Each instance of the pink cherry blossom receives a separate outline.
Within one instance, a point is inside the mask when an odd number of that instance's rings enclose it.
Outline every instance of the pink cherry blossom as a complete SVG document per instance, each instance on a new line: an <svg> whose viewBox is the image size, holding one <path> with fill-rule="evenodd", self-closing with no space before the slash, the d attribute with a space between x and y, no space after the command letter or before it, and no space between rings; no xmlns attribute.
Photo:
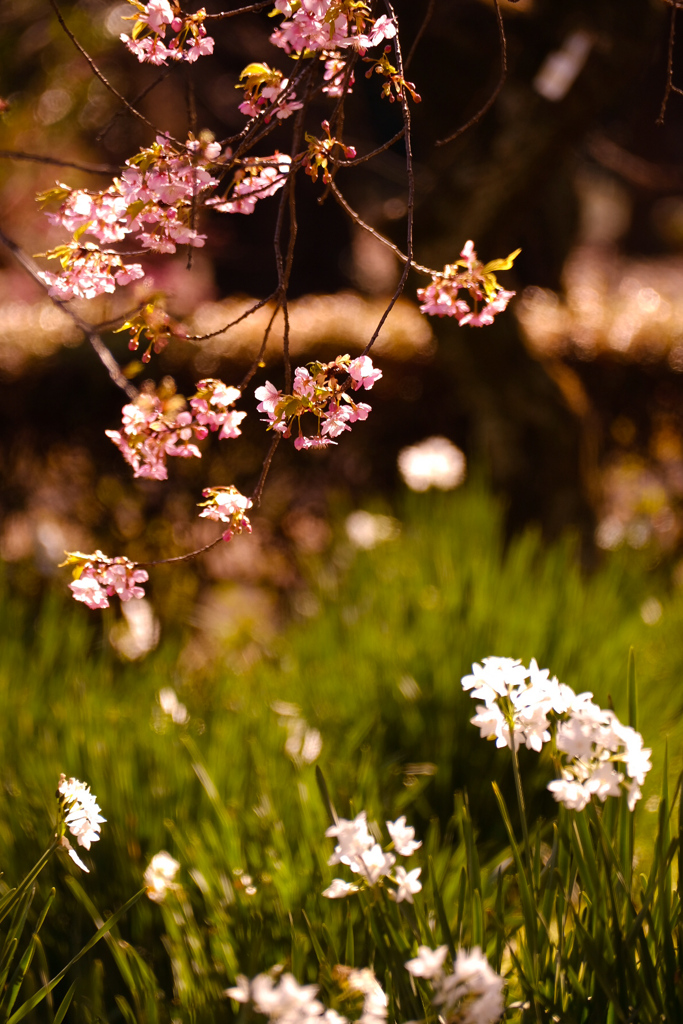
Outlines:
<svg viewBox="0 0 683 1024"><path fill-rule="evenodd" d="M119 556L111 559L98 550L93 555L85 555L79 552L69 552L63 565L73 565L75 578L69 586L75 599L92 609L103 609L109 606L109 597L116 594L123 602L144 597L144 590L139 584L148 581L148 573L127 558Z"/></svg>
<svg viewBox="0 0 683 1024"><path fill-rule="evenodd" d="M465 244L456 263L446 266L442 274L433 276L430 285L417 291L421 312L432 315L456 317L460 326L482 327L492 324L496 315L504 310L516 292L504 290L498 283L495 275L497 271L510 269L520 250L516 251L505 259L494 260L484 265L478 260L473 241L469 240ZM475 303L474 308L460 295L468 295Z"/></svg>
<svg viewBox="0 0 683 1024"><path fill-rule="evenodd" d="M246 510L252 507L252 500L239 492L233 485L225 487L205 488L203 494L207 500L201 503L202 511L199 516L228 524L228 528L223 534L223 539L229 541L233 535L245 532L252 533L251 522L245 514Z"/></svg>
<svg viewBox="0 0 683 1024"><path fill-rule="evenodd" d="M354 390L358 390L361 386L368 390L372 388L375 382L382 378L382 371L374 368L371 358L367 354L352 361L349 365L348 371L354 382Z"/></svg>

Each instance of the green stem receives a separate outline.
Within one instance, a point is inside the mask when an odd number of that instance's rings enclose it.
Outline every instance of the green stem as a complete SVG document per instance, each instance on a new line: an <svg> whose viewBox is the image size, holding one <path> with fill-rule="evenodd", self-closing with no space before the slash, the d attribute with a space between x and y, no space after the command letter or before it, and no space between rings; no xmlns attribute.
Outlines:
<svg viewBox="0 0 683 1024"><path fill-rule="evenodd" d="M514 782L520 815L524 843L529 873L529 879L532 890L534 890L533 863L526 815L525 804L522 786L517 753L514 740L514 731L511 726L510 731L512 745L511 750Z"/></svg>

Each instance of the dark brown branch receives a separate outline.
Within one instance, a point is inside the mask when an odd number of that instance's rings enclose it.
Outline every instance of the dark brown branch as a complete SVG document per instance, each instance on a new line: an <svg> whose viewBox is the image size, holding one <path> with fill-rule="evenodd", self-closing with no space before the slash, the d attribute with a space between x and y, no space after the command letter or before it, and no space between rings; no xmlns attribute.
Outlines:
<svg viewBox="0 0 683 1024"><path fill-rule="evenodd" d="M370 234L388 248L392 250L399 261L405 264L409 262L412 269L430 276L438 276L438 272L417 263L413 260L409 261L405 253L396 245L370 225L353 209L334 183L330 183L329 189L339 204L357 225Z"/></svg>
<svg viewBox="0 0 683 1024"><path fill-rule="evenodd" d="M0 159L31 161L50 165L75 169L90 173L110 176L118 173L120 169L118 166L93 164L85 164L61 160L50 157L18 151L8 150L0 150Z"/></svg>
<svg viewBox="0 0 683 1024"><path fill-rule="evenodd" d="M254 507L259 507L263 489L272 461L276 449L281 439L281 434L274 432L274 436L264 462L260 476L255 489L251 497Z"/></svg>
<svg viewBox="0 0 683 1024"><path fill-rule="evenodd" d="M135 106L154 89L166 79L173 69L168 66L161 75L141 91L132 101L132 105ZM116 111L103 128L98 133L95 137L95 141L99 143L103 140L116 122L118 118L123 115L123 111Z"/></svg>
<svg viewBox="0 0 683 1024"><path fill-rule="evenodd" d="M486 102L474 116L452 134L445 138L436 142L436 146L441 146L453 141L479 122L493 105L504 85L507 75L507 46L503 20L499 0L493 0L497 21L500 42L501 64L500 77L494 90Z"/></svg>
<svg viewBox="0 0 683 1024"><path fill-rule="evenodd" d="M222 535L211 542L197 549L182 555L156 560L135 562L136 567L152 567L167 564L181 562L193 559L199 555L208 551L223 541Z"/></svg>
<svg viewBox="0 0 683 1024"><path fill-rule="evenodd" d="M237 318L218 330L204 335L188 335L184 340L191 341L202 341L210 339L226 332L233 327L256 312L256 311L269 303L277 294L277 290L269 296L260 300Z"/></svg>
<svg viewBox="0 0 683 1024"><path fill-rule="evenodd" d="M149 127L157 134L163 134L159 128L150 121L127 100L108 80L99 69L93 60L77 39L64 20L55 0L49 0L58 20L60 25L75 46L88 63L93 73L132 115L136 117ZM169 135L170 140L179 145L183 144Z"/></svg>
<svg viewBox="0 0 683 1024"><path fill-rule="evenodd" d="M678 4L674 2L671 6L670 24L667 60L667 71L665 89L659 116L657 119L656 124L661 126L664 122L665 115L668 102L671 92L681 92L678 88L673 85L673 62L675 42L676 20L676 16Z"/></svg>
<svg viewBox="0 0 683 1024"><path fill-rule="evenodd" d="M107 347L99 336L98 328L84 320L62 300L49 296L54 305L62 310L77 326L84 334L107 370L112 381L125 392L129 399L134 400L138 394L137 390L126 378L122 372L120 367ZM41 277L36 265L32 259L12 240L0 229L0 240L39 285L49 294L48 287Z"/></svg>
<svg viewBox="0 0 683 1024"><path fill-rule="evenodd" d="M241 392L243 392L261 364L265 353L271 329L281 306L279 299L274 311L265 329L263 339L257 355L238 387Z"/></svg>
<svg viewBox="0 0 683 1024"><path fill-rule="evenodd" d="M370 160L384 152L390 148L404 136L406 128L402 127L393 138L387 141L386 143L365 155L348 160L335 160L335 166L346 167L352 167Z"/></svg>
<svg viewBox="0 0 683 1024"><path fill-rule="evenodd" d="M401 89L401 104L405 130L406 166L408 185L406 256L404 268L395 291L370 339L364 349L362 355L366 355L370 351L381 331L390 313L403 291L413 262L413 235L415 188L415 181L412 152L411 123L411 116L406 87ZM397 18L390 0L384 0L388 15L395 22L397 29L394 41L394 47L397 69L402 81L405 81Z"/></svg>
<svg viewBox="0 0 683 1024"><path fill-rule="evenodd" d="M405 70L408 69L419 44L433 15L436 5L436 0L429 0L428 7L419 29L416 35L404 65Z"/></svg>
<svg viewBox="0 0 683 1024"><path fill-rule="evenodd" d="M273 0L262 0L260 2L230 11L209 14L205 15L205 20L230 18L245 13L258 12L271 4Z"/></svg>

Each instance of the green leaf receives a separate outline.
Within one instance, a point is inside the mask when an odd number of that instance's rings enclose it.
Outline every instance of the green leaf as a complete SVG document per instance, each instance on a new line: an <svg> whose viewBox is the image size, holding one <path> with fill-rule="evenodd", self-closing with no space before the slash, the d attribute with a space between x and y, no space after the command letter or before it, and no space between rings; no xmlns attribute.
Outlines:
<svg viewBox="0 0 683 1024"><path fill-rule="evenodd" d="M535 951L537 947L537 923L536 910L524 869L523 862L519 848L516 842L512 826L502 793L495 782L492 784L508 836L517 872L518 885L528 941L531 949Z"/></svg>
<svg viewBox="0 0 683 1024"><path fill-rule="evenodd" d="M455 946L449 925L447 916L437 881L433 859L430 855L429 860L429 869L433 892L434 900L441 929L443 941L447 944L453 960L455 960L456 955Z"/></svg>
<svg viewBox="0 0 683 1024"><path fill-rule="evenodd" d="M72 959L58 974L29 998L9 1019L8 1024L16 1024L35 1008L59 983L73 966L111 930L118 921L122 917L146 894L146 889L142 888L117 911L113 914Z"/></svg>
<svg viewBox="0 0 683 1024"><path fill-rule="evenodd" d="M316 780L321 796L324 805L327 811L331 824L338 825L338 817L334 806L331 800L325 778L320 767L316 765L315 770Z"/></svg>
<svg viewBox="0 0 683 1024"><path fill-rule="evenodd" d="M54 1017L52 1024L61 1024L67 1013L75 992L78 981L74 981L69 988L62 1001Z"/></svg>
<svg viewBox="0 0 683 1024"><path fill-rule="evenodd" d="M346 937L345 948L345 964L350 967L354 966L354 936L351 913L351 907L348 905L347 910Z"/></svg>

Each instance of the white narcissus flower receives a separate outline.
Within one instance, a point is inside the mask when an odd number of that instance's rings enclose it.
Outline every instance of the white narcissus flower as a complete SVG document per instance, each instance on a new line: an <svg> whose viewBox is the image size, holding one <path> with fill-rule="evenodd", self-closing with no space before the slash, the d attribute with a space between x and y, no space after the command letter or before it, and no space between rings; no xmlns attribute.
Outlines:
<svg viewBox="0 0 683 1024"><path fill-rule="evenodd" d="M374 845L374 840L368 830L366 812L362 811L355 819L351 820L340 818L335 825L330 826L325 833L325 837L336 837L338 842L334 852L328 861L329 866L342 862L346 864L359 873L362 869L361 855Z"/></svg>
<svg viewBox="0 0 683 1024"><path fill-rule="evenodd" d="M58 797L62 806L63 820L72 835L76 837L78 844L89 850L92 842L99 840L100 825L107 820L100 815L100 808L88 785L73 778L68 778L62 773L59 778L58 789Z"/></svg>
<svg viewBox="0 0 683 1024"><path fill-rule="evenodd" d="M378 882L380 878L388 874L395 863L396 858L390 853L384 853L379 844L375 843L370 849L362 852L359 858L358 867L352 869L366 878L370 885L374 885Z"/></svg>
<svg viewBox="0 0 683 1024"><path fill-rule="evenodd" d="M406 816L401 816L394 822L386 821L386 826L393 841L396 852L402 856L409 856L422 845L422 841L415 841L415 828L406 825Z"/></svg>
<svg viewBox="0 0 683 1024"><path fill-rule="evenodd" d="M167 851L163 850L152 857L143 877L148 897L155 902L162 902L168 890L175 888L174 881L176 875L181 865Z"/></svg>
<svg viewBox="0 0 683 1024"><path fill-rule="evenodd" d="M397 885L396 891L389 890L389 896L398 903L404 900L412 904L413 902L413 895L422 890L422 886L418 879L421 871L419 867L408 872L401 865L395 869L395 878Z"/></svg>
<svg viewBox="0 0 683 1024"><path fill-rule="evenodd" d="M417 957L405 963L405 967L408 972L415 977L421 977L427 979L432 979L441 974L444 963L448 953L448 947L445 945L440 946L433 950L428 946L418 946Z"/></svg>
<svg viewBox="0 0 683 1024"><path fill-rule="evenodd" d="M236 987L226 989L224 994L237 1002L244 1003L248 1002L250 998L250 984L249 980L246 976L239 974L236 979Z"/></svg>
<svg viewBox="0 0 683 1024"><path fill-rule="evenodd" d="M322 895L330 899L334 899L343 898L352 893L358 891L358 887L339 878L335 878L327 889L323 891Z"/></svg>
<svg viewBox="0 0 683 1024"><path fill-rule="evenodd" d="M444 977L438 986L434 1001L435 1005L443 1005L446 1017L452 1017L457 1008L457 1020L462 1024L492 1024L500 1018L504 1009L504 1000L503 996L504 980L493 970L479 947L473 947L469 952L459 949L454 965L453 973Z"/></svg>

